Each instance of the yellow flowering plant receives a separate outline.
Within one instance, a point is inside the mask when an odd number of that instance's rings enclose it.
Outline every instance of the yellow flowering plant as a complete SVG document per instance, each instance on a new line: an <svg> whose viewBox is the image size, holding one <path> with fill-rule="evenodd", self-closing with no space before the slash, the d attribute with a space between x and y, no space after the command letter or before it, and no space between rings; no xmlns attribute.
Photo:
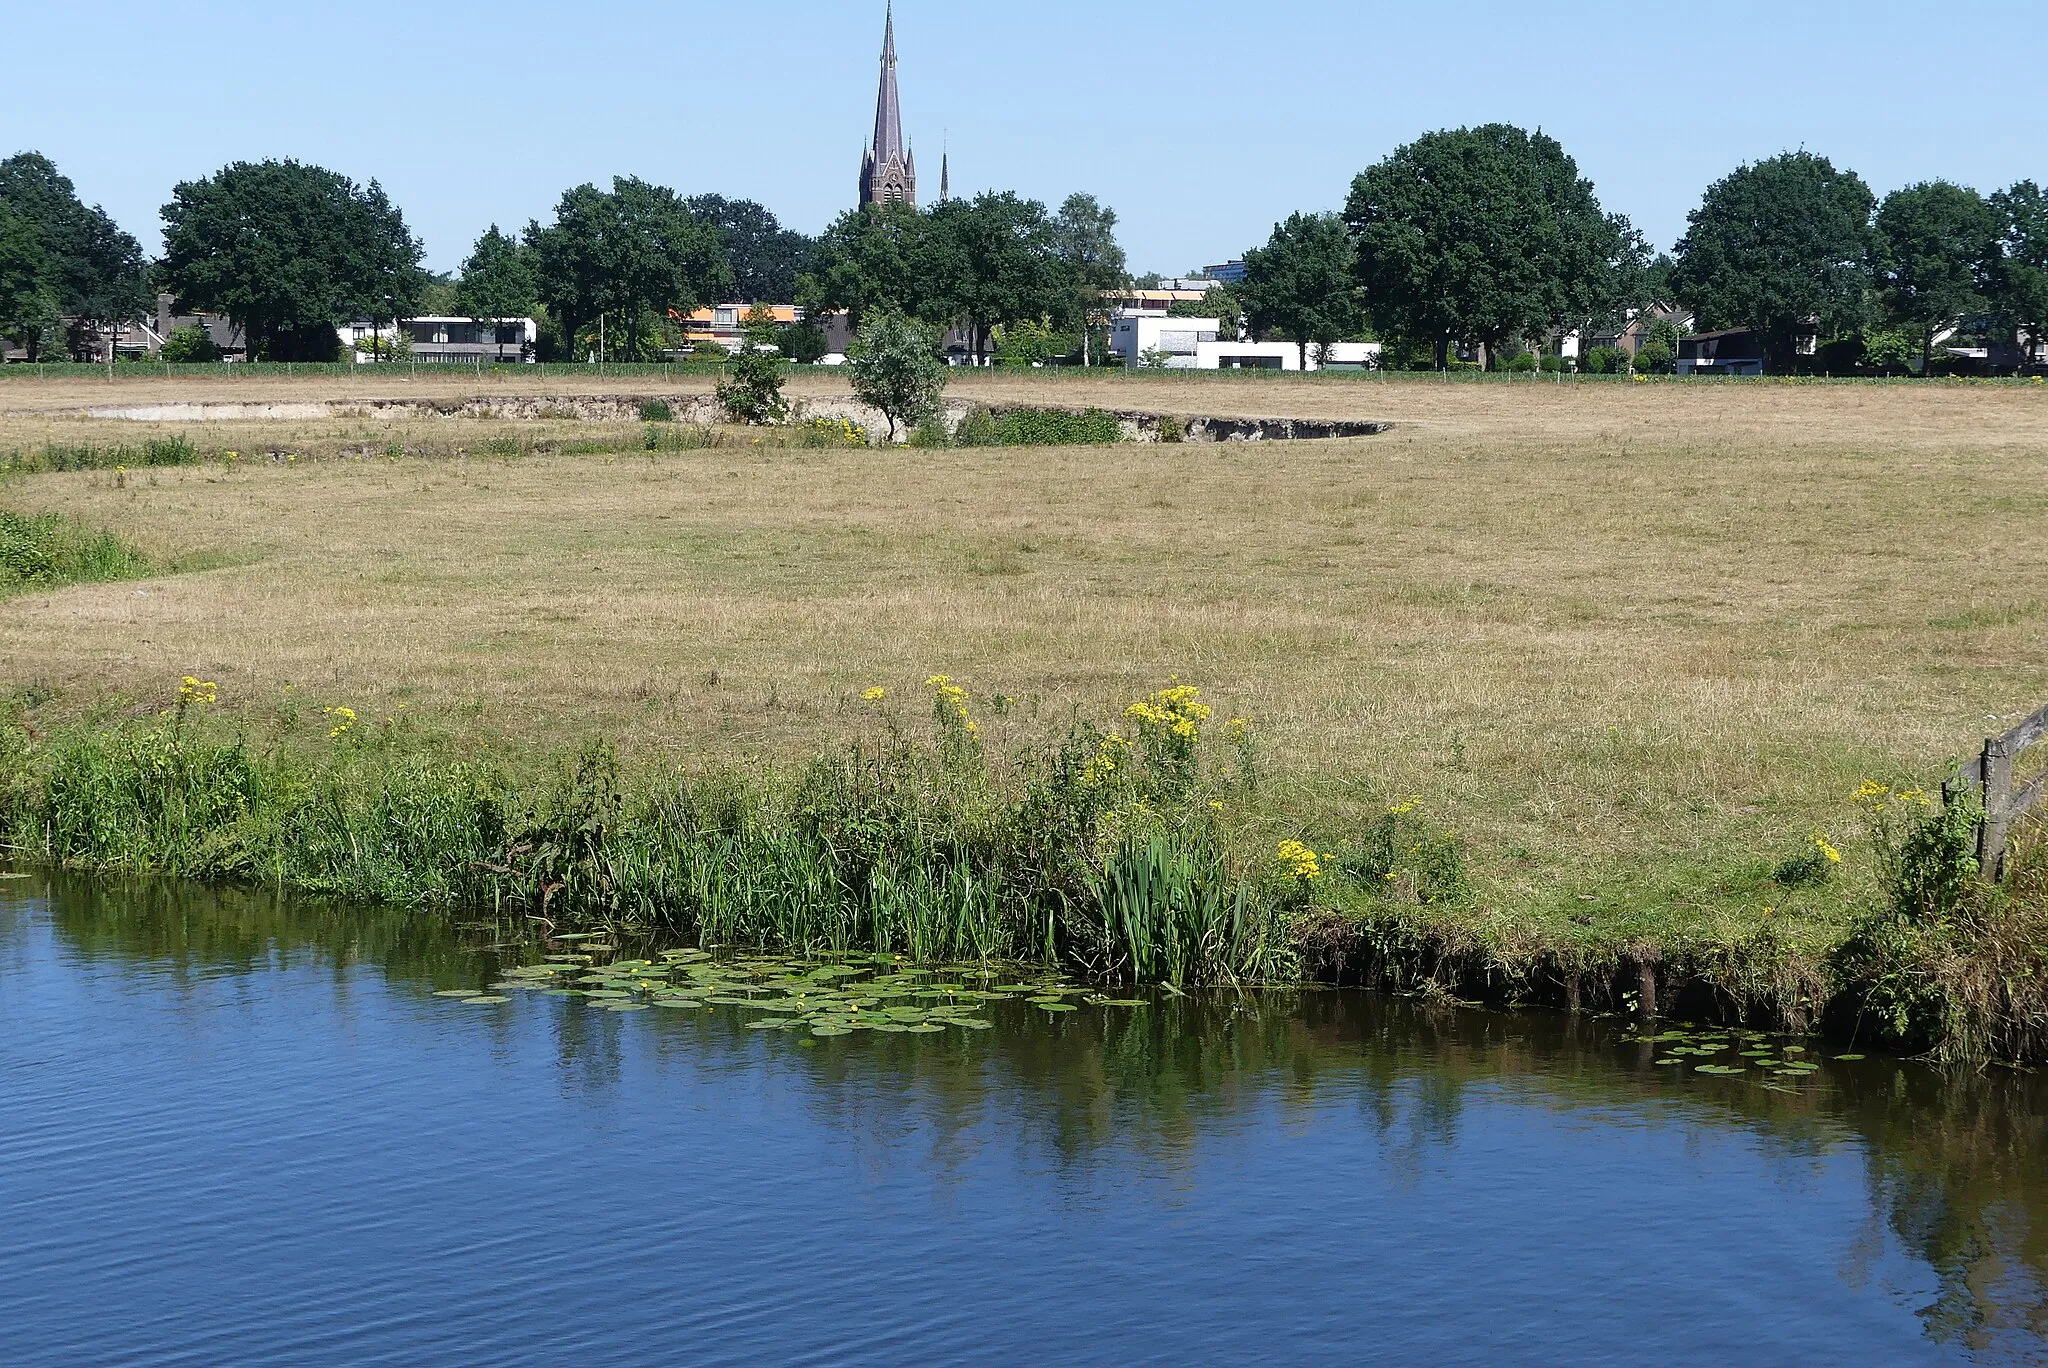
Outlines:
<svg viewBox="0 0 2048 1368"><path fill-rule="evenodd" d="M1183 794L1194 784L1202 725L1212 716L1213 708L1200 700L1200 689L1176 681L1129 706L1125 711L1126 718L1134 724L1138 747L1144 756L1157 789L1167 796Z"/></svg>
<svg viewBox="0 0 2048 1368"><path fill-rule="evenodd" d="M354 710L346 706L332 706L322 710L330 722L329 736L331 740L339 739L351 732L357 725L358 717Z"/></svg>

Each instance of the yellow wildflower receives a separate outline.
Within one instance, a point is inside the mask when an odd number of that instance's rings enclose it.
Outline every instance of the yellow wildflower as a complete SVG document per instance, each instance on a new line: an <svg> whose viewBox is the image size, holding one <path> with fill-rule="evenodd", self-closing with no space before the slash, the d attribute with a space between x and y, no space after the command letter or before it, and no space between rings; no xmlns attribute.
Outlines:
<svg viewBox="0 0 2048 1368"><path fill-rule="evenodd" d="M1126 761L1131 747L1130 742L1119 733L1112 732L1101 741L1096 754L1083 768L1081 777L1084 784L1093 787L1098 787L1111 781Z"/></svg>
<svg viewBox="0 0 2048 1368"><path fill-rule="evenodd" d="M1831 843L1823 833L1816 832L1811 835L1811 840L1816 850L1831 864L1840 864L1842 860L1842 855L1839 849Z"/></svg>
<svg viewBox="0 0 2048 1368"><path fill-rule="evenodd" d="M182 678L179 699L180 708L196 706L213 706L217 700L217 683L209 681L204 681L189 675Z"/></svg>
<svg viewBox="0 0 2048 1368"><path fill-rule="evenodd" d="M1311 882L1321 877L1323 857L1318 855L1312 848L1297 840L1288 840L1280 843L1276 851L1276 860L1284 871L1300 882Z"/></svg>
<svg viewBox="0 0 2048 1368"><path fill-rule="evenodd" d="M323 709L324 714L333 722L329 735L331 739L338 739L353 729L357 723L357 713L347 706L335 706Z"/></svg>
<svg viewBox="0 0 2048 1368"><path fill-rule="evenodd" d="M886 698L887 690L879 686L867 688L861 695L863 700L872 703L879 702Z"/></svg>
<svg viewBox="0 0 2048 1368"><path fill-rule="evenodd" d="M1389 807L1388 814L1395 816L1405 816L1413 813L1420 807L1422 800L1421 795L1415 795Z"/></svg>

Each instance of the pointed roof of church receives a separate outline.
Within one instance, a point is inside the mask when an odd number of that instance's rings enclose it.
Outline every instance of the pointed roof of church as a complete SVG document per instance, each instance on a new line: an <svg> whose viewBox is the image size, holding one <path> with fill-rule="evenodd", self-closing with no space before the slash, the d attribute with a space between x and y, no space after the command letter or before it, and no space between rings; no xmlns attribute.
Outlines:
<svg viewBox="0 0 2048 1368"><path fill-rule="evenodd" d="M905 154L897 75L897 57L893 28L893 3L885 21L885 41L881 61L882 66L872 154L877 163L885 163L892 158L902 160Z"/></svg>

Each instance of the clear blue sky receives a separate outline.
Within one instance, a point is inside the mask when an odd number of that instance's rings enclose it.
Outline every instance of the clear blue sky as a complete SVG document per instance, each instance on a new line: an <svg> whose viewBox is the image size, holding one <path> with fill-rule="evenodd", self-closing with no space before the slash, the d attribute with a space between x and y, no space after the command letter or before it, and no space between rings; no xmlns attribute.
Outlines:
<svg viewBox="0 0 2048 1368"><path fill-rule="evenodd" d="M2038 0L1957 7L1890 0L1797 0L1777 6L1529 3L1428 6L1371 0L1044 0L1028 5L899 0L897 13L905 118L919 154L922 195L935 196L942 139L951 141L955 191L1008 188L1051 202L1085 189L1119 210L1133 269L1175 272L1239 254L1290 210L1340 207L1352 175L1423 130L1497 120L1541 127L1560 139L1611 208L1668 248L1706 184L1743 162L1803 145L1861 173L1878 193L1939 175L1989 191L2023 177L2048 182L2048 9ZM544 217L562 189L619 174L764 202L790 225L814 233L850 202L873 112L882 0L700 0L228 2L199 5L80 0L66 5L7 4L8 81L0 94L0 150L41 149L153 251L169 188L233 160L291 156L385 184L425 242L431 267L453 269L484 226Z"/></svg>

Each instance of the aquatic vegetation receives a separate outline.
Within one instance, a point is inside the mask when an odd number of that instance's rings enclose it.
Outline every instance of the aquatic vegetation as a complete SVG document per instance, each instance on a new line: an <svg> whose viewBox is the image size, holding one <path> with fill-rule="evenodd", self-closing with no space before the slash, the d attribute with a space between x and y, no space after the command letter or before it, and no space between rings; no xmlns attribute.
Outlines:
<svg viewBox="0 0 2048 1368"><path fill-rule="evenodd" d="M1001 758L985 754L966 686L932 676L933 737L922 743L896 733L823 755L794 775L738 770L624 772L612 747L598 742L539 780L515 781L491 765L441 760L392 744L390 725L372 726L344 704L323 709L330 746L257 748L210 713L218 689L193 678L162 716L40 734L0 722L0 832L17 851L58 865L260 883L377 900L519 914L558 936L589 927L680 942L769 947L812 955L901 954L916 962L1020 962L1072 966L1099 978L1203 982L1283 977L1292 969L1286 924L1257 865L1234 854L1218 810L1198 795L1171 802L1146 775L1090 773L1102 734L1084 725L1060 741Z"/></svg>

